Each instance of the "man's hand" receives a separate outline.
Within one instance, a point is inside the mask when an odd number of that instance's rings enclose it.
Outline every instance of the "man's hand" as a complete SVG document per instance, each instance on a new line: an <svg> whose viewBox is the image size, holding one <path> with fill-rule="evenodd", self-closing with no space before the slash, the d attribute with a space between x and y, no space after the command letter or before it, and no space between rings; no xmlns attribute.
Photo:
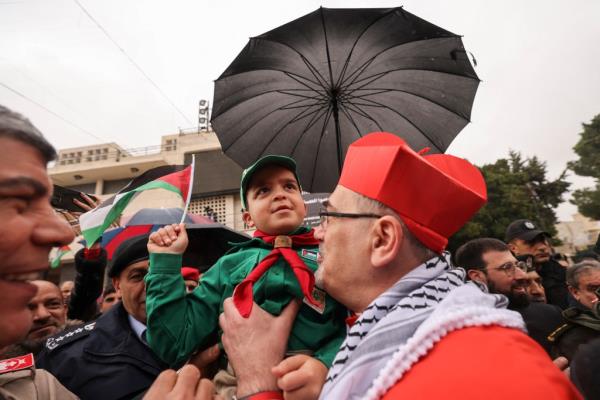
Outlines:
<svg viewBox="0 0 600 400"><path fill-rule="evenodd" d="M328 371L327 367L320 361L312 357L305 355L295 355L284 360L272 370L273 374L278 378L277 383L280 389L284 391L284 400L302 400L317 399L325 382Z"/></svg>
<svg viewBox="0 0 600 400"><path fill-rule="evenodd" d="M188 245L188 238L184 223L180 224L176 224L168 225L149 235L148 248L149 253L159 253L182 254L186 249Z"/></svg>
<svg viewBox="0 0 600 400"><path fill-rule="evenodd" d="M555 367L556 366L568 376L569 378L570 374L569 361L566 357L560 356L551 361L554 363Z"/></svg>
<svg viewBox="0 0 600 400"><path fill-rule="evenodd" d="M219 345L215 343L215 345L204 350L192 356L188 363L193 365L197 367L201 372L202 376L210 378L216 371L217 367L215 361L217 361L219 357L220 352Z"/></svg>
<svg viewBox="0 0 600 400"><path fill-rule="evenodd" d="M223 331L222 342L229 359L238 379L237 396L242 397L263 391L278 390L276 377L272 374L272 369L282 361L287 347L288 338L296 315L300 306L298 302L292 301L283 311L279 317L275 317L265 311L254 302L251 314L248 318L242 318L230 297L223 303L224 312L220 315L219 323Z"/></svg>
<svg viewBox="0 0 600 400"><path fill-rule="evenodd" d="M212 383L206 379L201 379L200 373L197 368L192 365L186 365L178 372L171 370L165 370L159 375L146 394L143 399L146 400L214 400L221 399L221 396L213 396L214 390Z"/></svg>
<svg viewBox="0 0 600 400"><path fill-rule="evenodd" d="M85 201L85 203L76 198L73 199L73 203L81 208L86 212L91 210L95 208L100 204L100 200L95 200L90 197L86 194L82 192L81 195L82 197Z"/></svg>

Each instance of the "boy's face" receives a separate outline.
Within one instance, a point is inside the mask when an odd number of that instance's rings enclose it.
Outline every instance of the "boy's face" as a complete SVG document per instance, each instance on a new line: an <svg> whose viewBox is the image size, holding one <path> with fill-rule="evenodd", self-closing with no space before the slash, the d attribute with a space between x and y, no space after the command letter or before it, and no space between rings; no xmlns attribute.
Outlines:
<svg viewBox="0 0 600 400"><path fill-rule="evenodd" d="M248 210L243 213L243 220L250 227L254 227L270 235L285 235L290 233L301 225L306 213L306 207L303 201L298 183L290 170L276 165L272 165L259 170L252 178L248 186L247 195Z"/></svg>

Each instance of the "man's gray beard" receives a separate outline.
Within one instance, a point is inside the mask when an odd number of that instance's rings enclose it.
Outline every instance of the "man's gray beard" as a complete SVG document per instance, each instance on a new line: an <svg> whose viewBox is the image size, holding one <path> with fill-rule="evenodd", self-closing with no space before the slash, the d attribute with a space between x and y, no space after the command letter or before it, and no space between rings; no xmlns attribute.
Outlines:
<svg viewBox="0 0 600 400"><path fill-rule="evenodd" d="M318 267L314 274L315 282L315 286L323 290L322 266L319 266Z"/></svg>

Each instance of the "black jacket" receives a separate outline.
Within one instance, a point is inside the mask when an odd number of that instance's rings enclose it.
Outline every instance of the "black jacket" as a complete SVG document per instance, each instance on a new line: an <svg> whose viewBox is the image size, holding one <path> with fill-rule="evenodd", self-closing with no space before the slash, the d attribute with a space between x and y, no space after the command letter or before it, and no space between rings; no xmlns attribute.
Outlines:
<svg viewBox="0 0 600 400"><path fill-rule="evenodd" d="M526 325L527 330L530 337L543 347L546 352L550 355L552 354L552 347L553 343L547 337L566 322L565 321L559 307L547 304L531 302L527 307L511 308L509 305L509 308L520 313Z"/></svg>
<svg viewBox="0 0 600 400"><path fill-rule="evenodd" d="M566 268L561 265L555 260L552 259L538 266L538 272L542 279L542 284L544 288L548 304L556 305L562 309L568 308L568 291L566 283Z"/></svg>
<svg viewBox="0 0 600 400"><path fill-rule="evenodd" d="M45 347L36 360L36 367L48 370L67 388L84 400L130 399L150 386L161 371L167 368L137 336L130 326L127 314L121 302L95 321L71 328L47 339Z"/></svg>
<svg viewBox="0 0 600 400"><path fill-rule="evenodd" d="M105 268L107 263L107 254L104 249L100 249L99 257L94 259L85 259L83 248L76 253L74 258L75 262L76 274L73 291L69 300L67 317L70 319L77 319L87 322L95 319L99 316L99 312L96 300L102 293Z"/></svg>

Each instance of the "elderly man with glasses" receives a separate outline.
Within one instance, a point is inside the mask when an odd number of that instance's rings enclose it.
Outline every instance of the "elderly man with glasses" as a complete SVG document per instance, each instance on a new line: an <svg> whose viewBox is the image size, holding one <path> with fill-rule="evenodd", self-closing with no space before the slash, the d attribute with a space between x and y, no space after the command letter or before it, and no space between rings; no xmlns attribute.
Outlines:
<svg viewBox="0 0 600 400"><path fill-rule="evenodd" d="M381 398L386 399L413 398L478 399L532 398L573 399L580 398L574 388L538 346L524 334L524 323L519 314L506 309L507 300L501 295L486 293L474 284L464 282L465 271L452 266L449 253L444 251L448 240L486 201L486 188L481 173L465 160L443 154L425 155L415 152L398 136L387 133L374 133L362 137L349 147L339 182L321 213L322 223L314 235L320 241L316 284L354 313L355 318L349 320L348 333L336 356L320 395L321 399ZM285 397L265 397L261 394L283 389L286 399L294 399L294 387L300 380L311 379L306 372L272 358L284 335L281 321L254 307L250 318L241 318L228 298L220 322L224 332L223 343L233 367L239 374L249 399ZM509 275L513 269L513 264L501 267L507 271L496 272ZM258 371L273 372L273 377Z"/></svg>

